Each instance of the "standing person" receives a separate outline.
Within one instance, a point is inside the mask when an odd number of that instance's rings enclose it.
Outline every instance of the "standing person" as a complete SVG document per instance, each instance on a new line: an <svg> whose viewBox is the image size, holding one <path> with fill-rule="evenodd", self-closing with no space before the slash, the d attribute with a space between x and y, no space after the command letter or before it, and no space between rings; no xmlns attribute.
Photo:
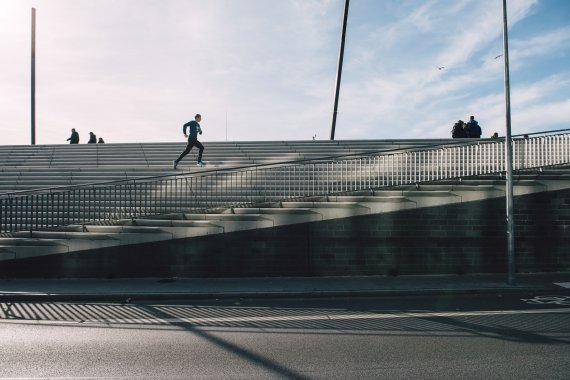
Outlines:
<svg viewBox="0 0 570 380"><path fill-rule="evenodd" d="M458 120L458 122L454 124L453 128L452 129L452 138L460 138L469 137L465 135L465 124L462 120Z"/></svg>
<svg viewBox="0 0 570 380"><path fill-rule="evenodd" d="M70 131L72 131L71 136L66 140L71 142L69 143L71 144L78 144L79 142L79 135L77 131L74 128Z"/></svg>
<svg viewBox="0 0 570 380"><path fill-rule="evenodd" d="M95 134L93 132L89 132L90 136L90 138L88 142L88 144L93 144L97 143L97 139Z"/></svg>
<svg viewBox="0 0 570 380"><path fill-rule="evenodd" d="M478 123L474 118L474 116L470 116L470 121L466 124L468 135L467 137L474 138L480 138L482 134L481 128L480 127Z"/></svg>
<svg viewBox="0 0 570 380"><path fill-rule="evenodd" d="M205 166L205 164L202 160L202 156L204 149L203 145L198 141L197 136L199 134L203 134L199 123L201 122L201 115L196 113L195 119L183 125L183 130L184 136L188 138L188 140L186 148L179 157L179 158L173 161L173 169L176 169L178 164L182 159L185 156L189 153L194 146L195 146L199 149L199 153L197 161L197 166ZM189 133L187 136L186 129L189 128Z"/></svg>

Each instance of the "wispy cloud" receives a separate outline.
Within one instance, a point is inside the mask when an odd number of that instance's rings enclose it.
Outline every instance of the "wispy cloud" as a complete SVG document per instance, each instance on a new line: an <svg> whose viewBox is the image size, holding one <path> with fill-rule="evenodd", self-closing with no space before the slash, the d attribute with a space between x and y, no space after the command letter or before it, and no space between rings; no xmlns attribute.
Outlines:
<svg viewBox="0 0 570 380"><path fill-rule="evenodd" d="M511 44L512 55L514 63L521 62L528 58L533 58L542 59L547 55L553 54L558 55L564 50L568 51L570 48L570 26L553 30L526 40L514 40Z"/></svg>

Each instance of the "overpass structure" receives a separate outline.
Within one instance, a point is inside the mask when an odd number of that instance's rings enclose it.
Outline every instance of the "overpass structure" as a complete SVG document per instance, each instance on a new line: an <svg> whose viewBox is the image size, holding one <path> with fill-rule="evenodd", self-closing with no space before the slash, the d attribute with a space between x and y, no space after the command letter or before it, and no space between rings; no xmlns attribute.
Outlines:
<svg viewBox="0 0 570 380"><path fill-rule="evenodd" d="M307 141L206 143L205 159L210 164L204 168L195 167L189 157L181 163L177 171L172 170L171 161L183 148L182 144L135 144L24 146L0 147L0 234L0 262L11 263L43 256L62 255L176 240L186 242L193 238L368 215L391 213L410 209L504 197L505 139L466 140L419 140ZM564 165L570 164L570 131L554 131L513 138L514 168L517 177L515 195L570 189L570 174Z"/></svg>

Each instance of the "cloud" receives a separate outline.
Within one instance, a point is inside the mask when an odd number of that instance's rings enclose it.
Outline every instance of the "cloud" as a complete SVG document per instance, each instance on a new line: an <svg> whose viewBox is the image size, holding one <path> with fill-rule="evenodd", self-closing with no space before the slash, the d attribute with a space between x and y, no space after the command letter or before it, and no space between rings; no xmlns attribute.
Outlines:
<svg viewBox="0 0 570 380"><path fill-rule="evenodd" d="M570 102L552 95L563 92L570 86L570 72L567 71L550 76L542 80L525 85L515 87L511 96L513 111L513 124L520 133L532 131L541 131L552 129L568 128L570 124Z"/></svg>
<svg viewBox="0 0 570 380"><path fill-rule="evenodd" d="M491 4L478 1L445 2L433 1L422 3L422 7L406 8L407 13L388 23L382 20L378 28L370 30L360 29L361 33L368 33L354 54L358 59L351 60L346 70L359 72L345 82L341 94L342 125L348 125L346 129L339 128L341 138L356 138L359 133L371 138L392 138L447 137L452 124L460 118L465 119L471 114L480 115L487 127L494 129L504 124L503 61L494 57L502 51L502 11L500 2ZM511 60L516 80L512 86L513 109L518 112L529 106L537 112L546 112L564 103L560 98L566 99L568 91L562 79L566 74L554 75L546 70L538 76L520 70L536 66L537 62L529 62L529 58L567 49L567 26L549 31L544 34L514 33ZM535 0L509 2L509 28L525 23L529 16L535 16L540 3ZM542 130L559 124L564 117L558 116L550 121L542 121ZM530 104L519 104L527 97ZM538 124L532 124L532 128L539 128ZM554 88L556 82L560 83L560 87ZM438 71L437 66L446 66Z"/></svg>
<svg viewBox="0 0 570 380"><path fill-rule="evenodd" d="M307 131L306 123L319 124L324 102L330 99L333 85L334 67L336 51L327 48L338 37L330 31L338 27L337 15L343 10L335 1L227 1L129 1L55 1L38 5L38 142L53 143L64 141L71 126L86 131L91 130L115 137L106 139L111 142L181 140L180 125L197 112L204 113L204 128L209 140L225 139L225 115L229 114L230 136L238 139L311 138L314 127ZM10 120L4 120L0 126L3 131L18 118L11 112ZM12 104L7 108L17 110L21 121L25 109ZM3 141L10 143L26 143L26 137ZM29 83L20 82L17 87L29 92ZM5 80L15 83L13 74ZM27 53L20 51L18 57Z"/></svg>
<svg viewBox="0 0 570 380"><path fill-rule="evenodd" d="M540 59L552 54L557 55L564 51L569 49L570 43L570 26L549 31L537 36L534 36L528 39L522 40L521 39L515 40L510 44L510 49L512 53L513 62L515 63L523 61L528 58L536 58Z"/></svg>
<svg viewBox="0 0 570 380"><path fill-rule="evenodd" d="M109 142L182 141L181 125L198 112L203 113L204 140L225 140L227 119L228 139L244 140L309 139L315 134L326 139L330 127L343 4L341 0L168 0L97 0L2 0L11 6L3 9L0 21L10 20L10 25L0 23L0 49L4 52L0 77L0 132L3 144L26 144L29 140L29 6L38 7L38 142L63 144L73 126L85 135L91 130ZM502 17L500 2L430 0L423 2L381 1L364 0L351 3L336 138L394 138L447 137L452 123L474 112L486 128L499 128L503 122L503 60L493 58L502 52ZM555 60L565 60L570 32L567 25L549 25L548 30L526 28L529 17L542 17L542 2L535 0L509 1L509 24L512 30L511 49L513 116L532 108L537 112L552 112L555 107L565 108L568 102L567 69L561 70ZM566 120L557 111L555 121L543 123L544 128Z"/></svg>

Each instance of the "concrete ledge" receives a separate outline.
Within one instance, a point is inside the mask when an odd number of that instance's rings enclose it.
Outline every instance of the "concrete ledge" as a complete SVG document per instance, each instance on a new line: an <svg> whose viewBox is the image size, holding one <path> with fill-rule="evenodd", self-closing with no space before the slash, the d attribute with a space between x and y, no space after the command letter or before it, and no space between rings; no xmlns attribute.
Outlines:
<svg viewBox="0 0 570 380"><path fill-rule="evenodd" d="M555 284L570 281L570 273L517 274L517 285L507 285L506 274L474 275L457 276L453 275L409 276L392 277L384 276L324 277L241 278L209 279L171 278L165 279L153 278L137 279L91 280L70 279L62 280L8 280L0 281L0 302L15 302L19 301L38 302L102 300L126 303L137 300L213 299L232 298L339 297L377 297L476 294L537 293L570 294L570 290Z"/></svg>

